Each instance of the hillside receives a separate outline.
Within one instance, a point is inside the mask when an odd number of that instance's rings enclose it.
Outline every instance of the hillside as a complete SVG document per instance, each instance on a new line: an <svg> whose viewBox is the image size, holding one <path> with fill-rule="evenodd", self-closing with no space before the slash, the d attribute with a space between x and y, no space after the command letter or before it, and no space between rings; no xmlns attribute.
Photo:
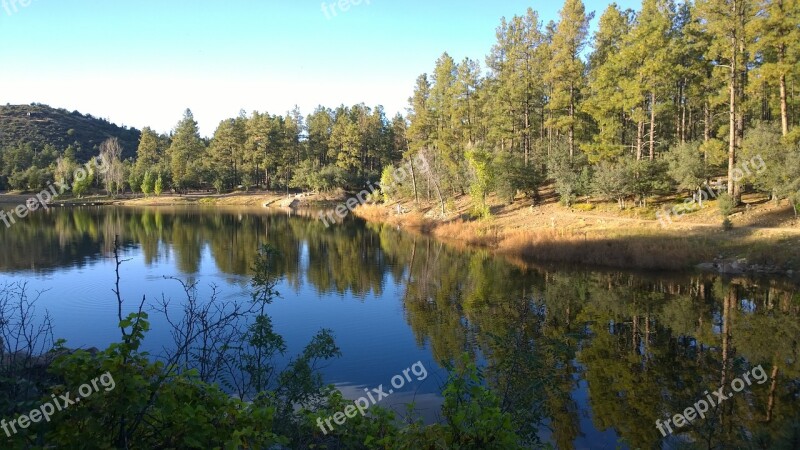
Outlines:
<svg viewBox="0 0 800 450"><path fill-rule="evenodd" d="M137 149L140 133L137 129L120 127L105 120L75 111L71 112L39 104L11 105L0 106L0 148L14 147L20 144L31 144L38 150L49 144L61 152L71 144L76 148L78 160L85 160L97 153L101 143L110 137L117 137L122 145L125 158L134 157Z"/></svg>

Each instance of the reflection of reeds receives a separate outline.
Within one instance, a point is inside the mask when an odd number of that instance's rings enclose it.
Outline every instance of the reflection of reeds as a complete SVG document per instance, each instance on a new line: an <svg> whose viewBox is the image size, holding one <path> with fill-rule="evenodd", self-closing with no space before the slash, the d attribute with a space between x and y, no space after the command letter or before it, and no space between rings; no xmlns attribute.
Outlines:
<svg viewBox="0 0 800 450"><path fill-rule="evenodd" d="M538 230L512 233L505 236L499 244L499 252L532 260L574 263L621 268L655 269L678 270L688 268L699 262L713 259L713 249L696 241L675 237L635 235L627 236L603 236L590 238L583 233L560 232L556 230Z"/></svg>

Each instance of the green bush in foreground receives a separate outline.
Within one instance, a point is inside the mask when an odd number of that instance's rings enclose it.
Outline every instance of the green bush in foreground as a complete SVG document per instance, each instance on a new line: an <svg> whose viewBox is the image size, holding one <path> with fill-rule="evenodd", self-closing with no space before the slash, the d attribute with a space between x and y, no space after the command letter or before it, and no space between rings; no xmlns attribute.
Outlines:
<svg viewBox="0 0 800 450"><path fill-rule="evenodd" d="M0 442L3 448L28 449L58 448L81 449L125 448L133 449L168 448L228 449L305 448L394 449L504 449L523 448L508 415L500 411L498 399L484 386L481 372L464 356L465 369L451 372L444 394L445 398L442 414L447 422L428 426L417 420L403 427L393 413L374 405L365 416L358 415L324 436L315 423L318 416L327 417L353 403L328 386L324 390L326 397L319 409L285 409L275 392L262 392L251 403L232 397L216 386L201 381L194 371L176 372L160 362L151 362L149 355L138 350L149 327L146 313L130 316L121 324L132 331L127 342L113 344L103 351L93 354L81 350L57 358L50 370L61 382L51 387L51 393L58 395L76 391L76 387L107 372L114 376L115 388L107 392L102 390L53 415L49 423L43 421ZM44 396L41 403L52 402L51 396Z"/></svg>

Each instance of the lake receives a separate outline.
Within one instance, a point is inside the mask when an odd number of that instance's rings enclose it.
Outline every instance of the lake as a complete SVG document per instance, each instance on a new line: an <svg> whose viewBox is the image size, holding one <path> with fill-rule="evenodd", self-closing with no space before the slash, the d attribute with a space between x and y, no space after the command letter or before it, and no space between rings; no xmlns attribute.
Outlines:
<svg viewBox="0 0 800 450"><path fill-rule="evenodd" d="M320 369L326 380L354 399L366 388L389 385L392 378L419 361L429 372L424 381L412 380L380 404L401 411L413 400L426 421L436 420L446 373L441 364L465 353L485 369L486 381L500 397L504 407L537 430L541 439L562 448L672 448L688 442L704 448L739 447L743 435L760 442L800 435L800 361L800 288L782 279L729 278L701 273L638 273L515 263L480 250L463 250L397 229L353 219L327 229L314 215L244 208L192 207L141 208L88 206L41 211L0 232L0 284L24 282L30 294L38 293L37 313L40 318L46 310L52 318L56 337L66 339L68 347L102 347L119 340L115 280L114 239L119 235L124 313L135 311L144 295L152 326L144 344L154 356L173 343L167 320L153 309L164 297L175 309L186 297L180 281L197 284L199 298L233 301L249 299L251 272L259 246L269 244L278 249L279 297L268 308L277 332L286 339L288 350L280 363L297 354L320 328L331 329L343 354ZM660 433L655 420L663 421L708 397L722 386L730 396L688 426L672 426L675 434ZM731 392L730 384L745 374L752 374L742 392Z"/></svg>

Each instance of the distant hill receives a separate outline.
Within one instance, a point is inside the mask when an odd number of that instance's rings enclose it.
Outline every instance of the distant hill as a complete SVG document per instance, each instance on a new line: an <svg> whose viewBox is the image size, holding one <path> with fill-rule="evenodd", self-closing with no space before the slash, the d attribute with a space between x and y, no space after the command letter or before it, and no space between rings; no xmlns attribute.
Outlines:
<svg viewBox="0 0 800 450"><path fill-rule="evenodd" d="M49 144L62 152L71 144L77 149L78 160L85 160L98 153L101 143L110 137L117 137L122 145L124 158L135 156L141 132L134 128L122 128L103 119L94 117L88 114L82 114L77 111L70 112L64 109L58 109L39 104L30 105L12 105L0 106L0 148L17 146L19 144L32 144L35 148L40 149Z"/></svg>

